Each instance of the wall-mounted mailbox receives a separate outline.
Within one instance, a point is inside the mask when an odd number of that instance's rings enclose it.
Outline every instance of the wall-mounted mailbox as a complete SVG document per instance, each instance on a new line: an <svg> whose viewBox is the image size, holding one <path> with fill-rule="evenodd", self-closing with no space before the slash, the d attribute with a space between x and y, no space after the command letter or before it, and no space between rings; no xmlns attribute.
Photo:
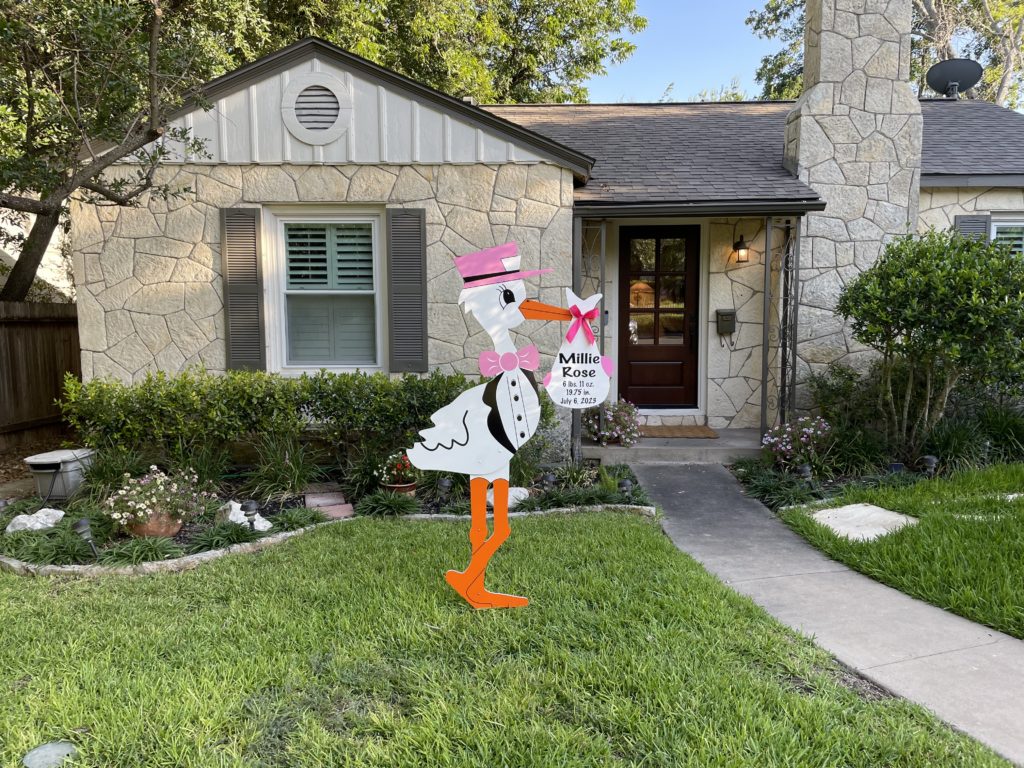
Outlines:
<svg viewBox="0 0 1024 768"><path fill-rule="evenodd" d="M732 336L736 331L736 309L718 309L716 312L717 334L725 336Z"/></svg>

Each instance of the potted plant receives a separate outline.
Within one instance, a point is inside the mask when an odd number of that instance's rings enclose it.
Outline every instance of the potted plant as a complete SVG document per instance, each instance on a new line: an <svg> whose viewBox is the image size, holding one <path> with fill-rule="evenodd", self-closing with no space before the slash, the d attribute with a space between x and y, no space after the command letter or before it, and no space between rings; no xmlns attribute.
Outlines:
<svg viewBox="0 0 1024 768"><path fill-rule="evenodd" d="M399 450L388 456L376 473L382 487L394 492L411 496L415 496L416 484L416 471L403 450Z"/></svg>
<svg viewBox="0 0 1024 768"><path fill-rule="evenodd" d="M606 402L598 406L585 410L582 416L582 426L588 437L603 446L616 443L628 448L640 440L641 434L638 408L628 401L621 399L613 403Z"/></svg>
<svg viewBox="0 0 1024 768"><path fill-rule="evenodd" d="M146 475L133 479L127 472L124 476L124 485L106 500L104 512L131 535L137 537L172 537L179 532L184 522L203 511L207 502L215 498L214 494L199 489L199 477L190 469L168 475L152 465Z"/></svg>

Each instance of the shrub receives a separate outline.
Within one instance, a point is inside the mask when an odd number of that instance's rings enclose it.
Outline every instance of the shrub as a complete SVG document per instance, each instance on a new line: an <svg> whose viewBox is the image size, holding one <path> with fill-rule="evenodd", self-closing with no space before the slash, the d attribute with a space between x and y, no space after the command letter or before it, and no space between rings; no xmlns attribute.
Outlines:
<svg viewBox="0 0 1024 768"><path fill-rule="evenodd" d="M24 561L42 565L65 565L82 563L91 561L93 556L90 548L82 538L71 529L69 524L63 521L57 527L46 531L26 531L0 536L0 550L4 555Z"/></svg>
<svg viewBox="0 0 1024 768"><path fill-rule="evenodd" d="M1020 338L1024 337L1024 255L1013 253L1008 247L949 232L932 231L920 237L908 236L891 241L879 261L844 287L838 303L838 312L851 321L854 338L880 353L881 405L890 438L907 459L916 456L944 415L954 388L959 381L992 382L1019 380L1024 367ZM918 386L924 386L921 398L912 396Z"/></svg>
<svg viewBox="0 0 1024 768"><path fill-rule="evenodd" d="M201 488L197 475L186 470L168 475L152 465L148 473L139 478L125 477L124 485L104 502L104 510L117 524L123 526L146 521L157 515L164 515L183 522L205 512L206 508L217 501L215 494Z"/></svg>
<svg viewBox="0 0 1024 768"><path fill-rule="evenodd" d="M626 447L636 444L640 440L639 411L633 404L621 399L612 403L607 402L583 412L581 422L587 436L604 446L616 442ZM603 428L601 422L603 414Z"/></svg>
<svg viewBox="0 0 1024 768"><path fill-rule="evenodd" d="M991 457L988 453L986 437L975 420L966 418L955 417L944 420L933 429L924 447L925 452L939 456L941 469L945 471L958 471L978 467L986 463Z"/></svg>
<svg viewBox="0 0 1024 768"><path fill-rule="evenodd" d="M297 435L268 433L261 436L257 444L258 462L245 483L245 490L254 497L265 500L283 499L301 492L309 485L323 477L324 472L317 463L312 447L303 443Z"/></svg>
<svg viewBox="0 0 1024 768"><path fill-rule="evenodd" d="M301 507L296 507L283 510L271 519L275 531L289 531L296 530L324 522L328 519L323 513L316 509Z"/></svg>
<svg viewBox="0 0 1024 768"><path fill-rule="evenodd" d="M1024 415L1018 407L1002 404L990 404L980 408L977 412L976 417L980 431L989 439L992 453L991 458L997 458L1004 461L1021 461L1024 457Z"/></svg>
<svg viewBox="0 0 1024 768"><path fill-rule="evenodd" d="M169 470L177 472L190 470L197 476L200 483L219 487L227 471L231 461L230 452L225 444L207 440L202 436L194 436L186 442L180 441L169 447L165 460Z"/></svg>
<svg viewBox="0 0 1024 768"><path fill-rule="evenodd" d="M807 464L819 470L824 469L824 453L829 444L829 437L832 427L822 418L805 416L773 428L764 435L762 444L778 465L790 469Z"/></svg>
<svg viewBox="0 0 1024 768"><path fill-rule="evenodd" d="M111 444L97 449L90 465L86 468L81 493L96 500L102 500L123 485L125 475L134 476L144 474L151 463L140 451Z"/></svg>
<svg viewBox="0 0 1024 768"><path fill-rule="evenodd" d="M415 497L384 490L380 490L362 498L354 507L355 514L362 516L395 516L411 514L419 512L419 504Z"/></svg>
<svg viewBox="0 0 1024 768"><path fill-rule="evenodd" d="M377 474L382 453L375 444L365 444L354 447L347 455L342 471L342 477L340 485L348 501L355 502L379 488L379 478Z"/></svg>
<svg viewBox="0 0 1024 768"><path fill-rule="evenodd" d="M760 459L747 459L736 462L733 467L734 472L748 494L757 499L771 509L776 510L782 507L805 503L814 499L818 495L812 487L794 475L779 471L771 464Z"/></svg>
<svg viewBox="0 0 1024 768"><path fill-rule="evenodd" d="M590 486L594 484L598 477L598 468L579 463L573 463L558 467L554 473L559 484L564 487L575 487Z"/></svg>
<svg viewBox="0 0 1024 768"><path fill-rule="evenodd" d="M120 542L102 552L99 559L100 563L106 565L135 565L145 562L167 560L183 556L183 549L171 539L163 537L146 537L144 538L132 539Z"/></svg>
<svg viewBox="0 0 1024 768"><path fill-rule="evenodd" d="M251 542L261 538L262 533L251 529L249 526L226 521L197 532L191 539L187 550L190 554L217 549L222 549L232 545Z"/></svg>

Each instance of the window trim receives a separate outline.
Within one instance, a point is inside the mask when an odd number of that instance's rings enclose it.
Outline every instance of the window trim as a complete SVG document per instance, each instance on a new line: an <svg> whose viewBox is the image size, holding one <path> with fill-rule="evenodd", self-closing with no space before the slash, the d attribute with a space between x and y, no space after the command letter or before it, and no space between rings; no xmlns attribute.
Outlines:
<svg viewBox="0 0 1024 768"><path fill-rule="evenodd" d="M991 215L990 231L990 242L995 243L997 236L997 230L1001 227L1020 227L1024 228L1024 214L1016 214L1006 214L1002 215L994 214Z"/></svg>
<svg viewBox="0 0 1024 768"><path fill-rule="evenodd" d="M376 207L302 206L264 207L263 240L264 295L266 323L267 371L293 376L325 370L335 372L386 371L386 359L385 338L387 334L386 317L386 279L383 255L386 251L384 240L384 209ZM373 247L373 282L376 364L355 366L347 365L314 365L288 364L286 299L289 293L305 295L369 295L368 291L341 291L289 290L287 283L285 224L334 224L338 223L369 223L372 229Z"/></svg>

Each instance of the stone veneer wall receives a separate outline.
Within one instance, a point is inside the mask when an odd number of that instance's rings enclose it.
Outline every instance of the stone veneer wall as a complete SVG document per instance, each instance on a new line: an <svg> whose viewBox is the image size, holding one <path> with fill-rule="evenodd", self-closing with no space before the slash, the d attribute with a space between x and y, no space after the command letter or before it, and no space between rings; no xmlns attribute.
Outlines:
<svg viewBox="0 0 1024 768"><path fill-rule="evenodd" d="M573 180L570 172L551 165L474 165L426 166L258 166L188 165L163 167L157 182L194 190L181 200L146 199L139 208L99 207L77 203L72 210L72 236L84 378L105 377L131 382L154 370L175 372L196 364L218 373L225 369L224 315L220 247L220 208L279 203L330 203L425 208L427 212L429 356L433 368L477 374L477 356L491 341L456 304L463 283L453 265L453 256L513 240L519 244L523 269L552 268L553 272L534 279L542 301L564 303L564 287L571 285L571 256ZM553 356L561 340L558 323L522 325L544 355Z"/></svg>
<svg viewBox="0 0 1024 768"><path fill-rule="evenodd" d="M869 355L853 341L842 321L833 315L836 302L843 285L877 260L885 241L917 227L922 123L920 105L909 85L912 0L808 0L805 42L805 90L787 120L785 163L826 200L827 210L806 216L801 247L802 300L799 318L798 377L837 359L856 365Z"/></svg>
<svg viewBox="0 0 1024 768"><path fill-rule="evenodd" d="M942 230L954 226L956 216L975 214L1014 214L1024 217L1024 190L1009 188L927 188L921 190L918 230L921 234L932 228Z"/></svg>
<svg viewBox="0 0 1024 768"><path fill-rule="evenodd" d="M764 271L766 243L765 219L713 219L710 223L710 252L707 318L708 326L708 365L707 424L712 428L754 428L760 426L764 290ZM733 338L734 346L723 346L716 329L716 309L737 309L737 332ZM749 264L737 264L732 247L741 234L750 247ZM778 286L773 286L773 294L778 295ZM782 236L776 232L777 241Z"/></svg>

